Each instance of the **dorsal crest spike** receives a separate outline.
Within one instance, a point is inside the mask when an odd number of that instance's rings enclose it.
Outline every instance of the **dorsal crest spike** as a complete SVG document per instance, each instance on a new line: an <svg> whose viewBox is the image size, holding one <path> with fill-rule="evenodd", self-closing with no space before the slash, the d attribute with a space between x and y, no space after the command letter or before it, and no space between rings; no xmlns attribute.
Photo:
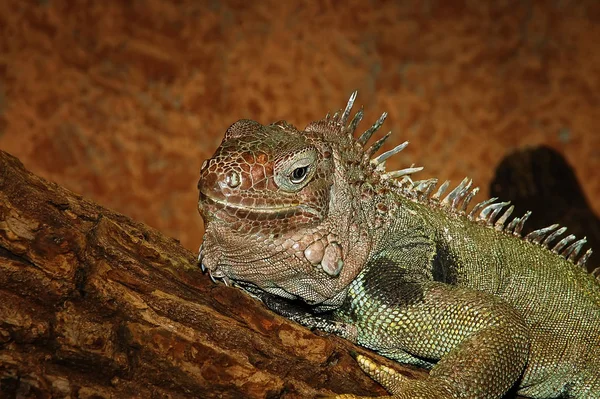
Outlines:
<svg viewBox="0 0 600 399"><path fill-rule="evenodd" d="M471 186L472 182L469 178L465 177L458 186L455 187L441 202L442 206L450 207L456 209L457 205L464 196L466 192Z"/></svg>
<svg viewBox="0 0 600 399"><path fill-rule="evenodd" d="M516 236L521 236L521 234L524 224L530 216L532 212L531 211L527 211L520 219L518 223L516 225L514 229L513 234L518 235Z"/></svg>
<svg viewBox="0 0 600 399"><path fill-rule="evenodd" d="M490 226L494 225L497 217L504 208L506 206L510 204L509 202L503 202L505 203L494 204L489 206L493 206L493 209L488 218L486 224Z"/></svg>
<svg viewBox="0 0 600 399"><path fill-rule="evenodd" d="M575 235L572 234L568 236L559 241L552 249L552 251L556 253L560 253L564 247L570 243L572 241L576 239Z"/></svg>
<svg viewBox="0 0 600 399"><path fill-rule="evenodd" d="M557 224L553 224L553 225L543 228L535 230L529 233L524 239L534 243L539 244L545 239L547 235L557 229L560 226Z"/></svg>
<svg viewBox="0 0 600 399"><path fill-rule="evenodd" d="M374 153L375 154L378 151L391 134L391 132L388 132L387 134L378 140L365 151L365 153L366 157L370 159Z"/></svg>
<svg viewBox="0 0 600 399"><path fill-rule="evenodd" d="M408 167L410 168L406 168L399 170L387 172L383 174L388 178L396 178L404 176L408 176L412 174L420 171L423 170L423 167Z"/></svg>
<svg viewBox="0 0 600 399"><path fill-rule="evenodd" d="M338 122L341 126L346 126L348 119L357 96L357 91L354 91L351 95L348 101L345 109L340 118Z"/></svg>
<svg viewBox="0 0 600 399"><path fill-rule="evenodd" d="M493 203L483 208L479 215L477 219L478 221L482 221L489 225L494 224L495 218L504 207L510 204L510 202L502 202L500 203Z"/></svg>
<svg viewBox="0 0 600 399"><path fill-rule="evenodd" d="M495 197L494 197L487 200L481 202L475 205L473 209L472 209L467 217L471 220L475 220L475 218L478 213L481 209L494 202L499 198Z"/></svg>
<svg viewBox="0 0 600 399"><path fill-rule="evenodd" d="M371 160L371 163L376 166L383 163L384 162L389 158L394 155L402 151L409 143L410 142L406 141L401 144L388 151L387 151L376 157Z"/></svg>
<svg viewBox="0 0 600 399"><path fill-rule="evenodd" d="M543 240L542 245L548 248L549 244L557 238L566 232L567 228L568 227L561 227L561 228L555 231L551 234L549 235Z"/></svg>
<svg viewBox="0 0 600 399"><path fill-rule="evenodd" d="M419 197L420 200L423 201L427 199L431 194L431 193L437 185L438 179L434 178L430 178L432 179L429 179L417 182L416 183L414 190L419 192L421 193Z"/></svg>
<svg viewBox="0 0 600 399"><path fill-rule="evenodd" d="M569 261L574 262L577 256L581 250L584 244L587 243L587 237L578 240L571 244L570 246L566 248L562 254L563 256L569 260Z"/></svg>
<svg viewBox="0 0 600 399"><path fill-rule="evenodd" d="M508 225L504 230L505 232L509 233L513 233L516 226L520 221L522 219L518 217L516 217L511 220Z"/></svg>
<svg viewBox="0 0 600 399"><path fill-rule="evenodd" d="M360 106L362 107L357 112L351 121L348 127L348 131L349 135L353 137L353 135L358 125L362 120L364 115L364 107Z"/></svg>
<svg viewBox="0 0 600 399"><path fill-rule="evenodd" d="M593 252L591 248L589 248L585 253L577 262L577 264L585 269L585 266L587 261L592 254Z"/></svg>
<svg viewBox="0 0 600 399"><path fill-rule="evenodd" d="M504 228L506 222L514 210L514 205L511 205L496 222L493 227L498 231L502 231Z"/></svg>
<svg viewBox="0 0 600 399"><path fill-rule="evenodd" d="M439 200L443 194L447 189L450 183L449 179L448 181L447 179L439 188L437 192L432 196L431 195L431 200L438 201L440 201Z"/></svg>
<svg viewBox="0 0 600 399"><path fill-rule="evenodd" d="M463 201L464 201L468 193L470 188L472 185L472 179L466 178L462 181L466 184L463 185L462 183L459 187L461 188L457 191L456 195L451 198L452 200L451 205L453 209L458 209L458 205Z"/></svg>
<svg viewBox="0 0 600 399"><path fill-rule="evenodd" d="M372 136L382 125L387 117L387 113L385 112L384 111L377 121L356 140L360 145L364 146Z"/></svg>
<svg viewBox="0 0 600 399"><path fill-rule="evenodd" d="M437 179L433 178L429 179L421 180L414 182L414 190L422 192L423 191L433 183L437 184Z"/></svg>
<svg viewBox="0 0 600 399"><path fill-rule="evenodd" d="M479 191L479 187L475 187L467 194L462 204L460 211L462 212L466 212L466 210L470 202L475 196Z"/></svg>

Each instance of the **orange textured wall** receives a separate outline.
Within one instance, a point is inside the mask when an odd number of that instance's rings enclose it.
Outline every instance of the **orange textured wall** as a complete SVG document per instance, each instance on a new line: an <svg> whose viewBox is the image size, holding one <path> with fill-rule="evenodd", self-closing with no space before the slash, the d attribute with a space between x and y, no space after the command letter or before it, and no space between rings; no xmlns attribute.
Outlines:
<svg viewBox="0 0 600 399"><path fill-rule="evenodd" d="M201 242L201 221L196 211L196 182L201 161L212 154L227 126L239 118L252 118L264 123L285 119L301 127L332 109L342 107L351 91L359 89L358 104L366 104L366 126L384 110L389 112L387 128L396 131L387 148L407 139L412 143L397 159L395 167L414 164L427 166L422 176L458 181L468 174L486 191L496 165L511 149L546 143L562 152L574 167L596 212L600 212L600 44L600 2L596 0L516 1L364 1L264 2L168 0L83 2L62 0L31 1L5 0L0 3L0 148L20 158L28 168L104 205L145 222L182 241L191 250Z"/></svg>

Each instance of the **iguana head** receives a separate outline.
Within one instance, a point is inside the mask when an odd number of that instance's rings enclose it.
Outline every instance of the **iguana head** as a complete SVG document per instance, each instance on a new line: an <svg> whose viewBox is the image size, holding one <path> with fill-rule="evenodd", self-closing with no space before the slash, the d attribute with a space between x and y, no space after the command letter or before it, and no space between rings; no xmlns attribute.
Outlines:
<svg viewBox="0 0 600 399"><path fill-rule="evenodd" d="M372 183L370 156L382 145L383 139L365 152L363 145L384 121L385 114L357 140L352 135L362 117L362 109L349 124L348 119L355 94L351 98L345 111L311 124L301 131L283 121L266 126L250 120L239 120L227 130L221 144L211 159L204 162L198 187L200 192L199 209L205 223L205 233L201 253L202 263L213 277L222 278L227 284L231 281L254 285L268 292L289 298L300 298L311 304L330 304L338 302L343 290L360 270L371 250L372 241L369 226L374 219L364 199L370 195Z"/></svg>

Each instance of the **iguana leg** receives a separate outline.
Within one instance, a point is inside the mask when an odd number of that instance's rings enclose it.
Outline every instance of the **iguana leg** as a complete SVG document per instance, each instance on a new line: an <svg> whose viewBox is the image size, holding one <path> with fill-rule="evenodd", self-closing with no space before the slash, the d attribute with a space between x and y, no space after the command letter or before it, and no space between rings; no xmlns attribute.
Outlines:
<svg viewBox="0 0 600 399"><path fill-rule="evenodd" d="M355 315L355 322L359 329L358 342L366 346L395 345L398 349L422 358L439 360L425 380L409 380L363 357L359 361L364 370L388 389L397 399L420 398L454 399L465 398L492 399L500 398L519 378L527 362L529 350L529 330L517 312L501 299L482 292L450 286L439 283L424 284L419 298L403 303L399 301L394 305L382 294L391 291L371 292L370 302L363 301L360 315ZM406 292L407 288L399 284L393 292ZM351 295L357 294L351 290Z"/></svg>

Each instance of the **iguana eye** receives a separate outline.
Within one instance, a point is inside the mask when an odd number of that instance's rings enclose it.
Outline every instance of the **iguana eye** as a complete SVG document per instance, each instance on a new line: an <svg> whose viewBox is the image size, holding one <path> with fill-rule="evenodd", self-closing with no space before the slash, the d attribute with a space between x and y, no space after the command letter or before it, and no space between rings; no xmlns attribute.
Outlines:
<svg viewBox="0 0 600 399"><path fill-rule="evenodd" d="M308 170L309 166L307 165L308 166L299 167L293 170L293 171L290 177L291 182L295 184L298 184L305 180L308 174Z"/></svg>
<svg viewBox="0 0 600 399"><path fill-rule="evenodd" d="M297 192L307 185L315 173L316 169L317 153L315 149L309 147L295 153L291 156L287 156L276 163L274 173L274 180L276 185L284 191L293 192Z"/></svg>

